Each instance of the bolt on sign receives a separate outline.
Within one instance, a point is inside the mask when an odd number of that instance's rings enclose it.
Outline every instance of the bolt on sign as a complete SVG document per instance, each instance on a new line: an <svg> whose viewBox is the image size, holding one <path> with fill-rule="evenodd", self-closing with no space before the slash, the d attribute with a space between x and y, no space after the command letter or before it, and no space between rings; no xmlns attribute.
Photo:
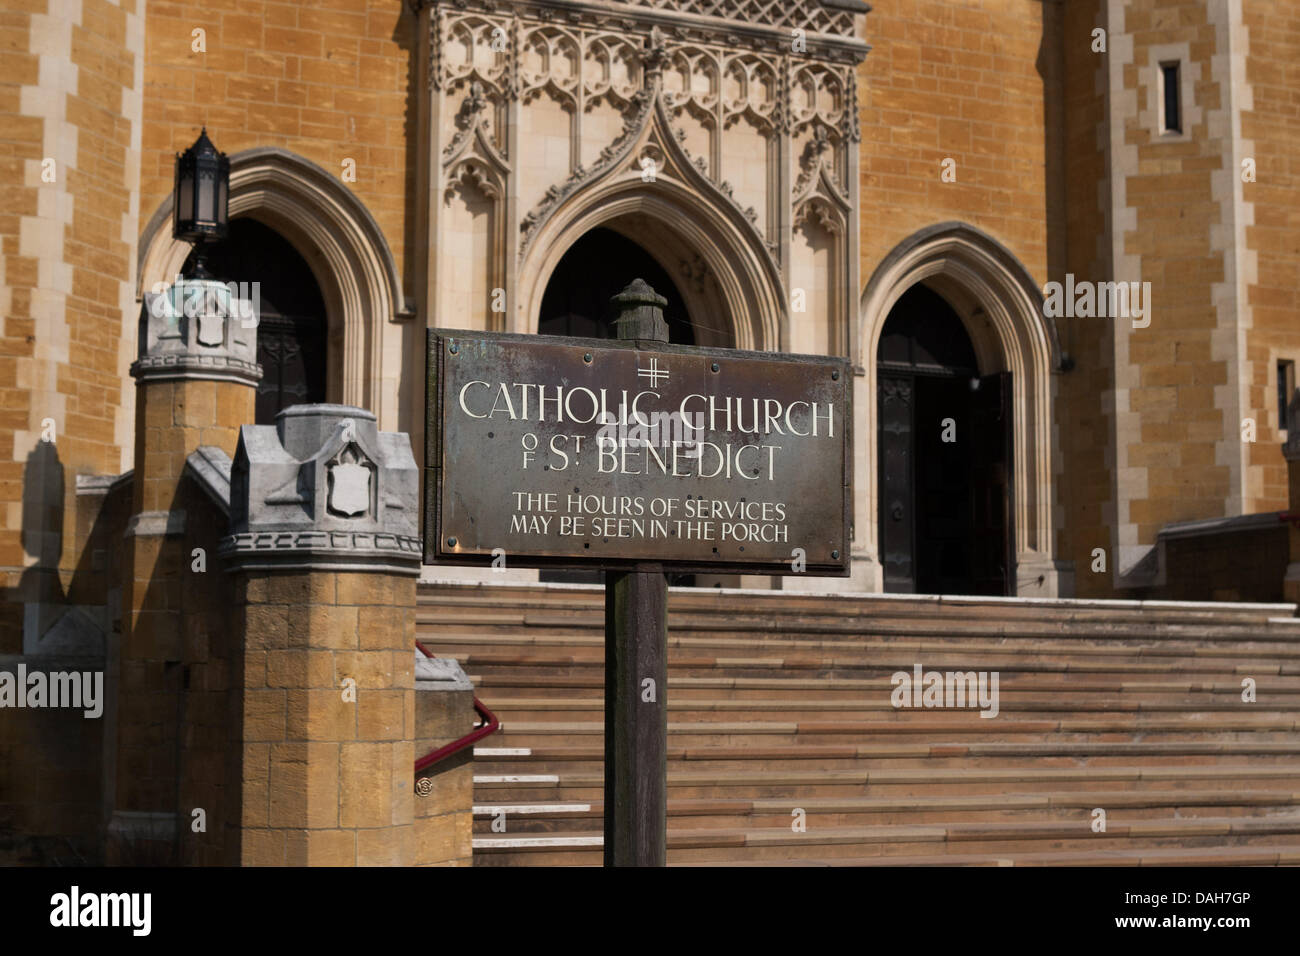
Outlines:
<svg viewBox="0 0 1300 956"><path fill-rule="evenodd" d="M425 564L487 565L504 550L510 567L626 567L638 562L656 562L678 571L789 574L844 576L849 572L851 477L851 368L843 359L644 343L436 329L428 332Z"/></svg>

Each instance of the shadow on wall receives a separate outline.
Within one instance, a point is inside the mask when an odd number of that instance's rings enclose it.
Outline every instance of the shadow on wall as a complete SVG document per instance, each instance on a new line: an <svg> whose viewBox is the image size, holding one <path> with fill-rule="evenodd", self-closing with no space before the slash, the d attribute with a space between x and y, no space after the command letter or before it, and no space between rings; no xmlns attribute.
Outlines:
<svg viewBox="0 0 1300 956"><path fill-rule="evenodd" d="M6 710L0 725L0 864L92 865L100 861L102 720L84 717L85 710L48 702L34 709ZM65 523L65 470L54 443L40 441L28 455L23 478L21 543L25 554L36 562L24 570L17 586L8 590L1 610L0 632L3 636L0 670L13 675L13 692L26 696L32 675L104 670L104 643L102 629L84 609L71 605L60 571ZM18 683L22 672L29 680Z"/></svg>
<svg viewBox="0 0 1300 956"><path fill-rule="evenodd" d="M24 570L16 587L9 589L0 615L0 654L55 656L100 656L105 652L104 638L109 622L105 560L120 546L120 532L116 541L109 526L120 508L105 509L109 500L120 506L121 489L105 497L68 499L65 470L54 443L41 441L30 451L24 468L21 541L25 553L36 562ZM77 538L86 542L78 565L69 576L72 582L66 588L61 570L65 527L68 517L84 519Z"/></svg>
<svg viewBox="0 0 1300 956"><path fill-rule="evenodd" d="M59 573L64 522L64 470L54 443L41 441L29 454L24 468L21 540L25 554L35 559L35 563L24 570L16 588L10 589L3 606L0 633L3 637L0 653L9 654L37 653L39 638L49 632L65 610L66 596Z"/></svg>

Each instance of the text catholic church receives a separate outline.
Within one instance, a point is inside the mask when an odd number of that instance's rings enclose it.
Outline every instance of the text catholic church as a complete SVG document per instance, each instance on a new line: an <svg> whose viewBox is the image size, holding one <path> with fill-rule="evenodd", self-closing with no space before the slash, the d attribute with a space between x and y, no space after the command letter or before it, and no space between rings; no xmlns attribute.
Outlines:
<svg viewBox="0 0 1300 956"><path fill-rule="evenodd" d="M639 277L661 295L673 344L839 357L852 366L851 576L841 578L699 573L673 582L705 587L999 596L1282 601L1289 557L1287 441L1300 339L1294 306L1300 230L1292 65L1300 58L1300 27L1287 3L1150 0L846 0L331 0L310 4L247 0L35 0L7 17L4 62L0 468L1 654L105 659L145 690L112 706L118 742L103 745L105 797L83 795L87 820L111 804L119 832L149 833L185 746L220 751L215 737L153 739L144 701L180 680L169 662L189 661L185 687L202 689L207 614L231 602L247 612L225 637L296 627L282 609L305 601L311 622L347 620L367 653L408 656L417 590L435 579L517 584L574 581L567 571L419 568L419 480L426 430L426 330L437 328L609 338L612 296ZM167 331L149 305L195 267L192 242L174 236L176 159L201 133L229 160L229 237L205 249L209 274L255 292L256 329ZM281 549L311 551L329 600L259 584ZM185 583L199 549L214 580L227 560L241 570L236 594ZM354 584L368 560L404 576L381 595ZM215 729L222 703L214 696L186 718ZM238 789L215 763L195 788ZM294 516L318 499L323 519L299 527ZM487 414L494 396L468 392L466 409ZM398 705L375 726L417 719ZM246 705L244 722L286 720ZM373 756L375 775L410 757ZM274 750L279 729L242 746ZM222 660L247 669L253 644ZM261 678L276 686L273 641ZM216 835L205 859L227 859ZM393 645L363 643L389 628Z"/></svg>

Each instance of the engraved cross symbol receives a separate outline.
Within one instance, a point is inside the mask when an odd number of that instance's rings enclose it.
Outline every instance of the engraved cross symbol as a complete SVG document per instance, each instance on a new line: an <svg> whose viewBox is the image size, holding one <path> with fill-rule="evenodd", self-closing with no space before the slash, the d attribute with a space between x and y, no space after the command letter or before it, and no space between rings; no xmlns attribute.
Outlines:
<svg viewBox="0 0 1300 956"><path fill-rule="evenodd" d="M657 386L661 378L666 380L669 376L667 368L661 369L658 364L657 359L651 358L649 368L643 369L638 366L638 377L644 377L649 378L652 386Z"/></svg>

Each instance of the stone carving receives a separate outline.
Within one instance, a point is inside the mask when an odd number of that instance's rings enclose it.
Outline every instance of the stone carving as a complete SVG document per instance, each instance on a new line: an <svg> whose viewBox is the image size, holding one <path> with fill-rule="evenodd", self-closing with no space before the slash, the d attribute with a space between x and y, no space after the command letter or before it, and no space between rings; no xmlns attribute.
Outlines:
<svg viewBox="0 0 1300 956"><path fill-rule="evenodd" d="M256 359L256 309L251 301L237 299L226 284L212 280L185 279L159 294L146 292L139 320L138 355L130 370L137 379L205 379L256 384L262 378L262 370Z"/></svg>
<svg viewBox="0 0 1300 956"><path fill-rule="evenodd" d="M490 117L486 116L488 105L481 82L474 80L469 84L469 91L457 114L457 131L451 141L444 149L444 158L449 158L458 153L466 142L481 126L485 126L485 133L490 136Z"/></svg>
<svg viewBox="0 0 1300 956"><path fill-rule="evenodd" d="M418 526L418 472L406 434L378 431L374 415L362 409L338 405L293 405L280 413L274 426L243 425L231 471L230 535L223 540L220 551L239 567L382 569L418 573L421 556Z"/></svg>
<svg viewBox="0 0 1300 956"><path fill-rule="evenodd" d="M585 104L590 107L606 100L622 110L628 108L641 84L641 62L635 47L625 37L596 34L589 37L583 56L583 77Z"/></svg>
<svg viewBox="0 0 1300 956"><path fill-rule="evenodd" d="M371 494L376 466L355 443L355 421L347 418L342 424L343 432L341 440L347 443L325 467L328 487L328 508L332 513L348 517L364 516L371 510Z"/></svg>
<svg viewBox="0 0 1300 956"><path fill-rule="evenodd" d="M499 198L503 192L503 178L510 171L504 152L494 134L493 110L480 80L472 80L457 115L457 132L443 152L445 172L444 200L450 200L458 186L468 184L490 198Z"/></svg>
<svg viewBox="0 0 1300 956"><path fill-rule="evenodd" d="M770 134L778 131L777 122L784 111L780 108L781 87L778 66L771 58L750 54L731 57L726 63L722 102L725 125L730 126L742 117L748 117L761 129Z"/></svg>
<svg viewBox="0 0 1300 956"><path fill-rule="evenodd" d="M499 198L503 193L497 177L484 163L474 158L468 158L446 173L446 185L444 191L444 200L450 200L459 186L468 186L493 199Z"/></svg>
<svg viewBox="0 0 1300 956"><path fill-rule="evenodd" d="M837 263L855 258L856 236L847 226L849 185L857 173L856 67L868 50L860 35L867 6L859 0L521 0L408 0L418 9L428 7L430 56L434 150L443 161L431 184L447 200L471 185L493 201L485 207L466 198L479 234L492 244L492 287L505 286L506 262L517 263L530 284L501 316L512 329L531 305L533 265L542 236L567 229L579 209L597 209L604 198L644 193L667 220L694 199L709 208L714 226L738 240L725 254L728 268L756 270L753 298L773 313L764 329L780 324L781 280L805 285L807 264L795 228L813 220L833 234L831 256ZM434 244L466 232L467 213L441 218ZM460 308L467 290L450 284L437 308ZM828 306L847 327L849 303L836 300ZM792 45L793 30L806 32ZM512 156L505 161L507 132Z"/></svg>
<svg viewBox="0 0 1300 956"><path fill-rule="evenodd" d="M637 92L661 93L675 134L686 135L676 120L688 114L708 135L710 147L690 160L731 199L717 165L725 130L744 119L766 136L795 135L812 125L834 131L838 142L850 141L857 133L853 68L841 68L814 54L793 55L787 31L778 31L782 42L765 51L755 38L694 32L691 20L664 26L652 21L639 48L628 40L638 21L555 1L517 4L511 17L496 15L494 6L481 0L458 0L453 4L438 4L430 18L430 42L437 51L435 88L452 92L468 90L459 110L458 130L444 150L447 191L464 175L454 168L462 157L477 154L501 174L494 176L481 166L471 174L489 196L503 193L505 147L492 117L496 104L517 95L525 106L542 94L552 97L574 116L570 175L550 188L537 206L521 217L519 255L521 260L537 227L561 203L620 159L621 149L644 124L649 106ZM755 27L791 26L853 39L855 63L866 49L854 36L854 17L867 9L848 0L825 7L817 0L795 0L791 3L756 0L697 0L686 5L650 0L631 0L622 6L695 14L736 21ZM585 167L576 159L577 144L583 141L583 115L603 100L623 112L624 131ZM757 212L740 203L736 206L772 249L771 220L759 223ZM770 179L780 175L773 160L768 161Z"/></svg>
<svg viewBox="0 0 1300 956"><path fill-rule="evenodd" d="M583 67L578 41L569 31L553 26L542 26L527 32L524 37L518 72L521 100L526 104L546 90L571 109L578 109L578 89Z"/></svg>
<svg viewBox="0 0 1300 956"><path fill-rule="evenodd" d="M215 314L204 314L197 316L198 326L197 340L200 345L211 348L218 347L223 344L225 320L222 316Z"/></svg>
<svg viewBox="0 0 1300 956"><path fill-rule="evenodd" d="M549 188L538 207L531 211L520 221L521 232L520 257L521 260L538 227L558 207L561 202L586 182L594 179L615 165L631 151L650 115L655 98L645 90L639 90L632 100L635 109L630 118L626 120L621 135L601 152L592 166L586 169L579 165L563 183Z"/></svg>
<svg viewBox="0 0 1300 956"><path fill-rule="evenodd" d="M442 73L436 86L453 92L476 79L486 88L499 93L503 91L512 71L511 20L501 17L468 15L448 19L439 30L440 42L437 65ZM430 21L437 21L439 17L433 16Z"/></svg>
<svg viewBox="0 0 1300 956"><path fill-rule="evenodd" d="M801 171L792 193L797 197L801 196L812 188L818 173L822 171L823 165L831 148L828 134L824 126L814 127L813 136L806 146L800 161Z"/></svg>
<svg viewBox="0 0 1300 956"><path fill-rule="evenodd" d="M609 26L623 25L623 29L630 29L636 20L611 14L620 7L638 15L640 10L671 15L685 14L772 28L793 28L837 38L852 38L855 33L855 16L865 13L869 7L858 0L837 0L828 4L818 0L608 0L598 15ZM535 0L519 4L540 21L553 21L565 15L574 16L576 5L560 0ZM492 13L498 5L494 0L452 0L451 5L433 0L407 0L416 13L425 6L467 8L472 7Z"/></svg>
<svg viewBox="0 0 1300 956"><path fill-rule="evenodd" d="M792 132L797 133L810 124L819 123L832 130L838 130L843 121L847 102L845 88L853 84L853 77L836 68L822 64L807 64L794 70L789 98Z"/></svg>
<svg viewBox="0 0 1300 956"><path fill-rule="evenodd" d="M832 134L826 126L819 124L812 126L812 137L806 145L800 163L801 171L794 188L794 212L792 223L795 228L807 221L815 222L835 236L841 233L851 205L836 178L835 163L835 146L831 138Z"/></svg>
<svg viewBox="0 0 1300 956"><path fill-rule="evenodd" d="M716 126L720 84L718 57L715 52L691 46L676 48L672 53L667 67L663 72L663 95L670 114L675 116L683 111L693 114L707 126Z"/></svg>
<svg viewBox="0 0 1300 956"><path fill-rule="evenodd" d="M796 229L806 222L814 223L833 235L839 235L842 229L842 220L825 199L819 196L813 196L796 208L793 224Z"/></svg>
<svg viewBox="0 0 1300 956"><path fill-rule="evenodd" d="M622 0L630 5L777 26L786 26L821 33L853 35L853 9L828 8L817 0L683 0Z"/></svg>

